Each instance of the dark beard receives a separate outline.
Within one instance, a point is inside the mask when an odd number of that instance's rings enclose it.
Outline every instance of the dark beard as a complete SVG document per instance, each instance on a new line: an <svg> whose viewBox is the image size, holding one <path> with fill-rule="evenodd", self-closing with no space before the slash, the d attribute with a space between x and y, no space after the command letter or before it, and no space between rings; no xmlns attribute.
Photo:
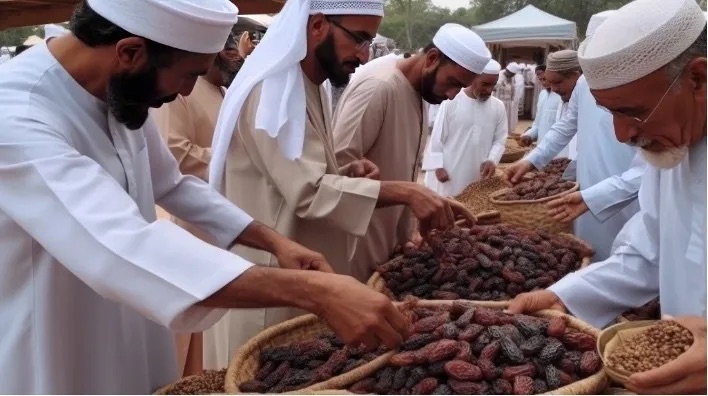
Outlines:
<svg viewBox="0 0 708 396"><path fill-rule="evenodd" d="M434 88L437 74L440 66L438 65L434 70L428 73L423 75L421 83L421 95L423 99L427 102L431 104L439 104L447 98L438 96L434 92Z"/></svg>
<svg viewBox="0 0 708 396"><path fill-rule="evenodd" d="M350 74L344 70L337 57L335 47L334 36L330 33L326 39L315 50L315 56L333 87L345 87L349 82L350 78ZM356 63L352 62L346 62L357 68L360 64L357 60Z"/></svg>
<svg viewBox="0 0 708 396"><path fill-rule="evenodd" d="M151 65L146 71L133 74L124 73L112 76L109 82L107 97L108 108L117 121L133 131L143 126L149 114L149 107L159 107L163 104L172 101L178 96L175 94L167 97L157 98L157 68Z"/></svg>
<svg viewBox="0 0 708 396"><path fill-rule="evenodd" d="M243 64L243 60L232 60L228 61L223 59L218 55L214 63L219 70L221 75L223 86L228 88L234 80L236 75L242 66Z"/></svg>

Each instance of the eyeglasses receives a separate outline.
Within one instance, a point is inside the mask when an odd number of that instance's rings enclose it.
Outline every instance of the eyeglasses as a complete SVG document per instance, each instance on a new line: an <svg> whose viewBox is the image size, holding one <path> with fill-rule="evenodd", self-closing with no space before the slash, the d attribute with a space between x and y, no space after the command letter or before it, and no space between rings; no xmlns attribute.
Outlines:
<svg viewBox="0 0 708 396"><path fill-rule="evenodd" d="M682 73L679 73L668 88L647 117L643 120L637 117L632 116L619 112L611 110L605 107L598 104L597 106L601 109L609 113L614 116L631 120L638 123L639 126L643 125L648 122L651 117L656 111L662 103L665 98L678 80Z"/></svg>
<svg viewBox="0 0 708 396"><path fill-rule="evenodd" d="M332 19L327 18L328 21L349 35L352 40L357 44L357 50L361 51L370 47L372 43L372 39L367 39L358 34L351 31Z"/></svg>

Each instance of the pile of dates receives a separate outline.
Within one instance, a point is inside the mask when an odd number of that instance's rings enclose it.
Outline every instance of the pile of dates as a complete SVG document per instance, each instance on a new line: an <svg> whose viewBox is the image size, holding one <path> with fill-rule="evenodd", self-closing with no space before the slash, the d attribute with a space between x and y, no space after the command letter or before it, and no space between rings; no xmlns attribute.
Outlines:
<svg viewBox="0 0 708 396"><path fill-rule="evenodd" d="M260 356L260 367L253 379L242 383L239 387L240 391L246 393L283 393L305 388L352 370L376 358L378 353L366 353L363 347L357 348L346 346L330 331L315 339L301 342L288 346L275 347L262 350Z"/></svg>
<svg viewBox="0 0 708 396"><path fill-rule="evenodd" d="M467 303L455 302L450 310L415 308L412 315L414 333L402 346L400 351L392 357L387 366L350 386L349 391L354 393L397 394L407 395L422 394L476 394L519 395L536 394L551 391L597 373L603 364L596 351L596 340L594 336L569 328L564 317L545 319L524 315L506 315L502 311L472 306Z"/></svg>
<svg viewBox="0 0 708 396"><path fill-rule="evenodd" d="M536 200L545 198L560 194L575 187L575 183L570 181L566 181L562 179L562 174L538 174L531 179L519 183L514 186L505 193L498 196L495 198L501 201Z"/></svg>
<svg viewBox="0 0 708 396"><path fill-rule="evenodd" d="M403 300L407 295L425 299L450 300L460 299L488 301L508 300L521 293L550 286L568 273L579 269L583 257L593 256L594 252L585 245L564 236L507 225L492 225L469 228L456 228L445 231L434 231L429 235L427 243L418 249L406 249L402 258L385 263L377 267L388 289L396 299Z"/></svg>
<svg viewBox="0 0 708 396"><path fill-rule="evenodd" d="M568 165L570 164L571 160L567 158L557 158L550 161L548 165L541 169L541 171L537 173L539 175L543 173L545 174L549 174L562 175L565 171Z"/></svg>
<svg viewBox="0 0 708 396"><path fill-rule="evenodd" d="M622 314L622 317L630 321L649 320L657 320L661 318L661 310L659 296L646 304L640 307L629 310Z"/></svg>

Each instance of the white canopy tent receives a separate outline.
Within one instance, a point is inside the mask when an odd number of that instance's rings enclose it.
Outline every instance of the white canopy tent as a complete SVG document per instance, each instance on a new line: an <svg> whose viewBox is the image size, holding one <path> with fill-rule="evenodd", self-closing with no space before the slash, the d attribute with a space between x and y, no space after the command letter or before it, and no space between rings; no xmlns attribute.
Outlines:
<svg viewBox="0 0 708 396"><path fill-rule="evenodd" d="M577 40L577 30L575 22L560 18L537 8L532 5L528 6L514 13L488 23L471 27L487 44L498 44L504 47L544 47L548 45L552 45L569 47L574 45Z"/></svg>

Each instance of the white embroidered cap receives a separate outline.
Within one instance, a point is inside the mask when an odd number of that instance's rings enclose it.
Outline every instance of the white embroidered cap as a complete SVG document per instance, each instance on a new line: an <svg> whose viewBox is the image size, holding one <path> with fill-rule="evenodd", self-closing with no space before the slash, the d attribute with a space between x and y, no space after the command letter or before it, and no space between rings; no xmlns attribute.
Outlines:
<svg viewBox="0 0 708 396"><path fill-rule="evenodd" d="M491 58L491 54L483 40L475 32L461 25L452 23L449 23L444 25L438 30L433 39L433 44L444 54L457 64L474 73L480 74L484 69Z"/></svg>
<svg viewBox="0 0 708 396"><path fill-rule="evenodd" d="M603 22L616 13L616 10L608 10L592 15L588 23L586 31L586 39L592 36L596 30Z"/></svg>
<svg viewBox="0 0 708 396"><path fill-rule="evenodd" d="M613 15L600 25L591 37L583 42L579 49L579 60L590 89L608 89L624 85L642 78L666 65L693 44L706 26L706 17L694 0L636 0L621 8Z"/></svg>
<svg viewBox="0 0 708 396"><path fill-rule="evenodd" d="M221 51L238 18L238 10L235 5L227 0L88 0L88 5L98 14L130 33L170 47L194 53L213 54Z"/></svg>
<svg viewBox="0 0 708 396"><path fill-rule="evenodd" d="M384 4L382 0L311 0L309 9L311 15L318 13L321 13L327 15L370 15L383 17L384 13Z"/></svg>
<svg viewBox="0 0 708 396"><path fill-rule="evenodd" d="M506 70L514 74L520 73L522 70L519 64L515 62L511 62L506 66Z"/></svg>
<svg viewBox="0 0 708 396"><path fill-rule="evenodd" d="M483 71L483 74L488 74L497 75L499 74L501 70L501 66L500 65L496 60L492 59L487 63Z"/></svg>

